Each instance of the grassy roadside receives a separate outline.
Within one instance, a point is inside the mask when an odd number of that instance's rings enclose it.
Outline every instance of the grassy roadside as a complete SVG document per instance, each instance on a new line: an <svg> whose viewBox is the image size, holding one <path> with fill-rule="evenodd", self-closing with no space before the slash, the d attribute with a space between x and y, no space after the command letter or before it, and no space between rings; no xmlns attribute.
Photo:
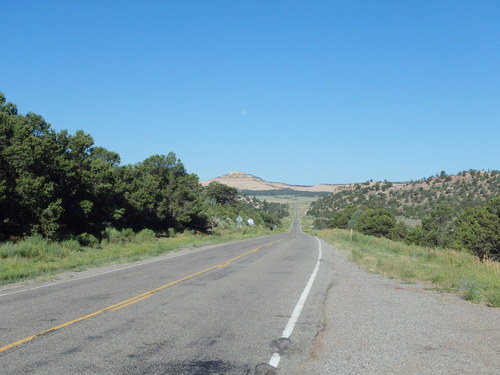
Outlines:
<svg viewBox="0 0 500 375"><path fill-rule="evenodd" d="M390 278L395 278L407 282L419 281L431 285L433 289L450 292L458 293L468 300L475 302L482 302L493 307L500 307L500 263L491 261L481 262L478 258L466 252L462 252L449 249L435 249L409 245L399 242L355 233L351 243L348 231L331 229L314 231L309 229L308 222L304 221L304 230L333 244L339 249L350 254L351 259L364 268L371 272L378 273Z"/></svg>
<svg viewBox="0 0 500 375"><path fill-rule="evenodd" d="M131 262L150 257L161 255L173 250L190 247L197 247L233 241L288 231L291 222L289 218L284 218L282 227L274 231L255 227L229 230L227 229L218 231L210 235L190 233L180 234L170 238L161 238L157 239L138 235L126 236L121 236L111 241L104 241L96 247L84 247L79 245L77 241L68 241L51 243L40 237L31 237L19 243L4 243L0 245L0 285L30 279L41 276L49 276L65 271L82 271L92 267Z"/></svg>

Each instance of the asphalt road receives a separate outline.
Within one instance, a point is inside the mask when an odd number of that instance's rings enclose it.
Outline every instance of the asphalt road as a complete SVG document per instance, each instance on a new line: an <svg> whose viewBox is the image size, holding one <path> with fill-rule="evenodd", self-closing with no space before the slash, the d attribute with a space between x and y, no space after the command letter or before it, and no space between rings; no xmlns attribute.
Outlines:
<svg viewBox="0 0 500 375"><path fill-rule="evenodd" d="M307 357L315 337L322 328L324 299L328 288L330 253L324 250L320 259L320 242L314 238L300 232L300 225L296 220L289 233L173 253L149 263L96 275L82 279L0 294L0 374L164 374L181 375L198 374L290 374L295 372ZM301 298L304 303L306 285L311 287L302 309L296 305ZM296 326L291 318L295 314ZM276 371L269 363L278 366Z"/></svg>

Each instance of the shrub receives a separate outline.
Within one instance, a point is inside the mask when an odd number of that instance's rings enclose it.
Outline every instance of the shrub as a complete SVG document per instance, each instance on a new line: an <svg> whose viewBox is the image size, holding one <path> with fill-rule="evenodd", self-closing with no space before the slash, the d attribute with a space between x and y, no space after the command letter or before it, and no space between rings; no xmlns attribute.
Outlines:
<svg viewBox="0 0 500 375"><path fill-rule="evenodd" d="M76 238L76 239L81 246L88 247L96 247L99 245L99 241L96 237L91 234L87 233L80 233Z"/></svg>
<svg viewBox="0 0 500 375"><path fill-rule="evenodd" d="M356 229L363 233L368 235L372 235L380 237L387 237L394 226L395 226L396 222L394 215L388 211L383 209L369 209L364 211L359 218L355 229Z"/></svg>
<svg viewBox="0 0 500 375"><path fill-rule="evenodd" d="M500 258L500 218L482 207L468 209L459 218L456 232L457 238L460 244L473 253L482 259L489 258L496 259Z"/></svg>
<svg viewBox="0 0 500 375"><path fill-rule="evenodd" d="M135 235L135 241L138 242L145 242L154 240L156 237L155 232L149 229L144 229Z"/></svg>
<svg viewBox="0 0 500 375"><path fill-rule="evenodd" d="M133 241L135 235L132 229L124 229L120 231L114 228L108 227L102 233L103 240L107 241L107 243L121 243Z"/></svg>
<svg viewBox="0 0 500 375"><path fill-rule="evenodd" d="M121 232L120 232L124 242L130 242L134 241L135 237L135 235L134 231L130 228L124 228L126 229L122 229Z"/></svg>
<svg viewBox="0 0 500 375"><path fill-rule="evenodd" d="M410 229L407 233L405 239L406 244L412 244L420 246L428 246L427 234L420 224L419 225L415 227Z"/></svg>
<svg viewBox="0 0 500 375"><path fill-rule="evenodd" d="M400 241L404 241L408 233L408 227L404 222L400 221L401 222L397 222L395 226L390 230L389 234L389 238L393 240Z"/></svg>
<svg viewBox="0 0 500 375"><path fill-rule="evenodd" d="M329 227L329 220L327 219L322 218L318 218L313 221L313 225L315 229L320 229L318 230L324 229Z"/></svg>
<svg viewBox="0 0 500 375"><path fill-rule="evenodd" d="M176 233L175 229L173 228L168 228L167 231L169 237L175 237Z"/></svg>
<svg viewBox="0 0 500 375"><path fill-rule="evenodd" d="M42 210L39 220L40 222L42 231L46 237L50 239L54 239L60 227L58 221L63 212L62 204L62 200L60 199L50 203L46 209Z"/></svg>

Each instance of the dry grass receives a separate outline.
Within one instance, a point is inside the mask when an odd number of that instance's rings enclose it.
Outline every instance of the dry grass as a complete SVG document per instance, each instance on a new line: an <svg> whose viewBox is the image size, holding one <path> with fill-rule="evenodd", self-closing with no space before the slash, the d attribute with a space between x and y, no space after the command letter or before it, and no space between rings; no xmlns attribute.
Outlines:
<svg viewBox="0 0 500 375"><path fill-rule="evenodd" d="M93 267L119 263L125 263L163 254L176 249L202 246L233 241L286 231L290 226L290 219L286 218L281 228L275 231L266 230L256 227L250 228L221 230L210 235L191 233L185 233L169 238L152 239L135 236L128 239L123 237L114 242L104 241L96 247L83 247L75 240L51 243L39 236L35 236L17 243L4 243L0 245L0 285L33 278L44 275L50 275L69 270L80 271Z"/></svg>
<svg viewBox="0 0 500 375"><path fill-rule="evenodd" d="M500 263L491 261L482 261L468 252L445 249L427 248L413 245L409 245L383 238L379 238L355 233L353 241L349 241L349 234L347 230L316 230L314 234L333 244L338 248L349 253L354 261L371 272L378 273L390 278L395 278L408 282L417 281L429 284L432 288L461 294L464 298L476 302L482 302L494 307L500 307Z"/></svg>

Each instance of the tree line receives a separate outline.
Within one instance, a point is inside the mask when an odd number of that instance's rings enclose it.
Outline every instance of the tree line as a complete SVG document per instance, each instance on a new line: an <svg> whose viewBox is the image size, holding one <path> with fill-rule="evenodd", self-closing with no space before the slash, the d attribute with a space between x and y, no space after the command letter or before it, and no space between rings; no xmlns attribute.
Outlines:
<svg viewBox="0 0 500 375"><path fill-rule="evenodd" d="M405 222L396 220L394 213L387 209L375 209L362 206L350 206L333 213L329 218L317 218L314 223L316 228L334 228L353 229L365 234L388 238L422 246L432 247L464 249L483 259L500 260L500 196L490 199L485 205L459 210L447 204L442 204L433 209L421 220L421 224L414 226L409 226Z"/></svg>
<svg viewBox="0 0 500 375"><path fill-rule="evenodd" d="M206 231L226 214L234 215L240 211L253 218L256 223L274 228L288 211L286 207L267 204L267 210L250 204L239 198L236 189L215 185L203 189L196 175L187 172L182 162L172 152L165 155L154 155L141 162L131 165L121 165L119 154L95 145L92 136L81 130L72 135L65 130L56 131L39 115L33 113L19 114L16 105L7 101L4 95L0 92L0 240L20 238L33 234L41 234L49 239L61 239L85 233L100 237L106 228L130 228L137 231L147 228L159 232L168 232L188 230Z"/></svg>

